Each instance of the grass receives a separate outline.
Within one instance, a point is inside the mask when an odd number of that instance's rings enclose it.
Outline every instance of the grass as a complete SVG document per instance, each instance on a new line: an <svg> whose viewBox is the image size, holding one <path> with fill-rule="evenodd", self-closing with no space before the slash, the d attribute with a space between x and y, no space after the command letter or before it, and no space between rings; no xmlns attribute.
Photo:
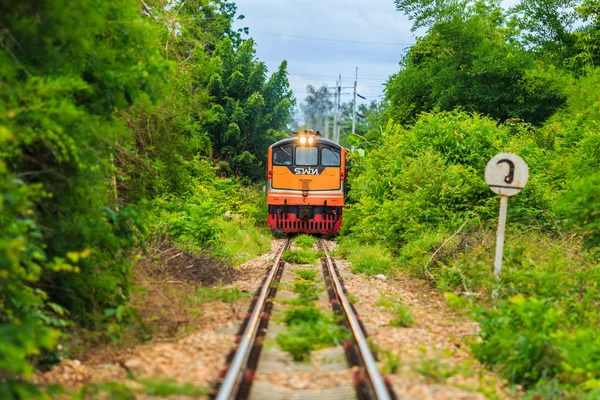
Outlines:
<svg viewBox="0 0 600 400"><path fill-rule="evenodd" d="M227 289L229 288L199 288L196 290L196 294L194 298L194 302L196 305L208 302L214 301L218 301L228 303L233 303L241 299L250 295L248 293L244 293L235 288Z"/></svg>
<svg viewBox="0 0 600 400"><path fill-rule="evenodd" d="M319 297L319 288L316 282L318 271L310 269L298 269L291 289L298 294L297 298L286 302L293 306L284 313L283 322L287 325L287 329L277 335L276 341L281 349L290 353L295 361L303 361L309 359L312 351L330 346L340 345L345 338L351 338L349 331L343 326L337 324L335 318L315 307L314 303Z"/></svg>
<svg viewBox="0 0 600 400"><path fill-rule="evenodd" d="M283 321L287 326L300 325L303 323L316 323L323 319L323 314L320 310L313 307L307 306L302 306L304 307L299 307L286 312Z"/></svg>
<svg viewBox="0 0 600 400"><path fill-rule="evenodd" d="M442 383L451 377L456 375L460 372L458 368L451 365L443 361L438 353L437 357L429 358L423 355L421 363L414 368L415 371L430 381L436 383Z"/></svg>
<svg viewBox="0 0 600 400"><path fill-rule="evenodd" d="M322 314L317 321L303 321L295 320L294 324L289 326L287 330L279 334L276 339L281 349L290 353L295 361L304 361L310 358L311 351L332 346L342 345L344 339L351 339L351 334L345 327L337 324L331 319Z"/></svg>
<svg viewBox="0 0 600 400"><path fill-rule="evenodd" d="M295 271L299 278L310 281L314 281L318 275L318 271L313 269L300 269Z"/></svg>
<svg viewBox="0 0 600 400"><path fill-rule="evenodd" d="M336 253L350 261L352 273L361 273L369 275L390 275L395 272L396 266L390 251L384 247L379 245L360 245L351 240L340 240L340 246Z"/></svg>
<svg viewBox="0 0 600 400"><path fill-rule="evenodd" d="M318 272L316 270L304 269L300 269L295 272L297 276L292 285L292 291L298 294L298 297L294 299L286 301L286 304L296 306L301 306L310 305L319 298L319 289L315 281Z"/></svg>
<svg viewBox="0 0 600 400"><path fill-rule="evenodd" d="M383 297L376 305L383 307L387 309L394 314L394 318L390 322L391 325L397 327L406 327L410 326L414 323L414 319L411 312L409 308L400 301L392 301L388 298Z"/></svg>
<svg viewBox="0 0 600 400"><path fill-rule="evenodd" d="M219 233L216 239L211 245L211 250L214 255L220 258L231 260L234 265L239 265L253 258L270 250L272 238L267 229L259 228L251 221L242 219L236 221L224 220L219 225Z"/></svg>
<svg viewBox="0 0 600 400"><path fill-rule="evenodd" d="M286 250L282 256L282 260L291 264L314 264L319 257L319 252L312 250Z"/></svg>
<svg viewBox="0 0 600 400"><path fill-rule="evenodd" d="M153 397L165 397L174 396L196 398L208 395L209 389L194 386L190 384L179 384L165 380L141 380L135 382L135 386L131 385L127 385L119 382L109 382L97 384L88 384L83 386L77 394L74 394L73 398L100 398L131 399L136 398L140 395L145 395Z"/></svg>
<svg viewBox="0 0 600 400"><path fill-rule="evenodd" d="M382 362L381 371L385 374L394 374L398 372L402 364L399 356L394 355L391 351L379 351L378 353Z"/></svg>
<svg viewBox="0 0 600 400"><path fill-rule="evenodd" d="M318 243L318 239L313 236L305 234L301 234L301 235L296 236L293 241L293 244L298 247L299 247L304 250L310 250L314 249L314 245Z"/></svg>
<svg viewBox="0 0 600 400"><path fill-rule="evenodd" d="M318 300L319 296L319 292L318 288L315 284L309 281L299 280L293 283L293 291L298 293L298 298L303 300L303 304L314 301Z"/></svg>

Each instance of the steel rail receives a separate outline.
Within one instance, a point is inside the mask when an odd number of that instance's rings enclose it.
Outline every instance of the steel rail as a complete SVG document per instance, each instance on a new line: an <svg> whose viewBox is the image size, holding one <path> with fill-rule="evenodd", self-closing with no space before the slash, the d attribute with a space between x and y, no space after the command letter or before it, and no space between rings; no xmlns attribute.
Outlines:
<svg viewBox="0 0 600 400"><path fill-rule="evenodd" d="M241 339L235 355L230 365L215 400L227 400L234 399L240 384L250 355L250 351L255 340L258 330L260 318L271 286L271 283L279 268L283 252L289 247L290 239L288 238L280 250L264 283L247 326Z"/></svg>
<svg viewBox="0 0 600 400"><path fill-rule="evenodd" d="M326 262L332 280L334 284L334 289L338 297L346 315L351 330L354 337L364 364L365 369L372 385L374 393L376 399L381 400L390 400L391 398L386 385L382 377L377 369L375 359L368 346L365 335L361 328L357 317L344 293L343 288L335 270L334 266L325 241L321 238L321 246L325 254Z"/></svg>

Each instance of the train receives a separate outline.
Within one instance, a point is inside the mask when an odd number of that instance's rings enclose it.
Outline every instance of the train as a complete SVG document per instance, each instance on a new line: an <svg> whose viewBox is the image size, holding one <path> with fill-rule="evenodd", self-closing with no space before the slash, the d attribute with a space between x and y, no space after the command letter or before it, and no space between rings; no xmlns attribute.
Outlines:
<svg viewBox="0 0 600 400"><path fill-rule="evenodd" d="M347 171L346 150L335 142L322 138L319 132L305 130L271 145L268 150L266 195L267 193L268 224L274 232L286 234L304 233L309 234L334 235L338 233L342 224L342 212L344 207Z"/></svg>

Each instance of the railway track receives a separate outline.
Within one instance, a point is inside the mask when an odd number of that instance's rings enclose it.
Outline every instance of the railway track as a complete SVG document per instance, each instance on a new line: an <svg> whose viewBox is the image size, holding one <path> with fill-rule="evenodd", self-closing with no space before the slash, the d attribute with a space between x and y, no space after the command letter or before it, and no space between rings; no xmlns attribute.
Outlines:
<svg viewBox="0 0 600 400"><path fill-rule="evenodd" d="M260 362L263 340L267 332L273 304L283 272L285 263L281 259L284 252L291 246L290 238L283 240L283 244L251 303L247 316L240 329L237 340L238 347L227 359L228 368L222 372L221 379L217 386L217 391L212 397L218 400L243 399L250 398L254 376ZM338 315L351 333L353 339L344 341L344 349L349 368L353 368L353 384L357 399L368 399L387 400L396 398L389 384L384 379L377 369L376 360L368 345L366 332L356 310L347 297L345 288L336 265L328 250L326 241L321 239L320 244L323 254L321 265L329 299L334 312Z"/></svg>

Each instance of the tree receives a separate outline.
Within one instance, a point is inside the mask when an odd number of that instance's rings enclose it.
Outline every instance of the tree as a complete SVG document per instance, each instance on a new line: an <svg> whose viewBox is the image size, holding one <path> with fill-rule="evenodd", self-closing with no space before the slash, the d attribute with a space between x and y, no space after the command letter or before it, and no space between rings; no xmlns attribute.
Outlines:
<svg viewBox="0 0 600 400"><path fill-rule="evenodd" d="M334 106L332 99L333 95L333 91L329 89L325 84L318 89L311 85L307 85L307 90L308 94L301 106L306 124L307 128L323 132L326 137L329 133L330 119L331 118Z"/></svg>
<svg viewBox="0 0 600 400"><path fill-rule="evenodd" d="M218 45L210 61L212 72L204 77L204 83L209 87L210 103L202 124L212 142L215 156L230 163L236 174L258 179L264 175L263 167L269 145L285 136L283 131L291 118L294 101L287 76L287 62L283 62L277 71L267 79L267 69L264 63L256 60L254 40L244 40L238 49L229 37L225 37Z"/></svg>
<svg viewBox="0 0 600 400"><path fill-rule="evenodd" d="M516 118L539 125L566 101L560 87L561 80L546 69L537 67L536 59L516 40L515 31L505 28L502 10L493 2L488 3L480 2L465 7L461 13L456 12L459 3L451 2L452 7L449 12L438 11L436 15L444 15L442 19L432 23L426 35L418 39L416 45L411 48L402 61L402 70L392 77L387 87L387 98L390 102L389 117L404 122L413 121L421 112L432 110L450 110L460 107L466 110L486 114L499 121ZM415 13L415 9L410 7L410 12ZM426 15L431 14L430 10L426 9Z"/></svg>
<svg viewBox="0 0 600 400"><path fill-rule="evenodd" d="M578 51L576 47L577 35L574 30L574 25L580 19L575 9L582 2L578 0L522 0L518 5L509 10L513 21L521 31L521 40L526 47L531 48L541 57L546 59L556 65L567 66L572 62Z"/></svg>

